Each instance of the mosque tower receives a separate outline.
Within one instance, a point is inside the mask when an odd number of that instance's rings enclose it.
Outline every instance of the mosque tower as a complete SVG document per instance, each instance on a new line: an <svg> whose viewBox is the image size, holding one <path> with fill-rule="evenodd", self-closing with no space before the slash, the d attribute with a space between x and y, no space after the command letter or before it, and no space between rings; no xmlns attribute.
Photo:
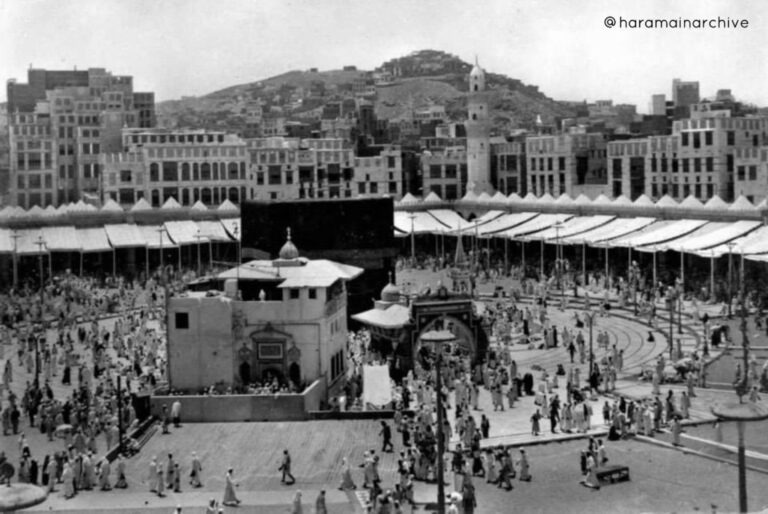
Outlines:
<svg viewBox="0 0 768 514"><path fill-rule="evenodd" d="M472 190L478 195L484 192L492 194L493 187L490 182L490 125L488 103L485 90L485 72L479 65L476 58L475 64L469 75L468 110L468 118L466 123L467 145L467 168L468 172L467 185L467 191Z"/></svg>

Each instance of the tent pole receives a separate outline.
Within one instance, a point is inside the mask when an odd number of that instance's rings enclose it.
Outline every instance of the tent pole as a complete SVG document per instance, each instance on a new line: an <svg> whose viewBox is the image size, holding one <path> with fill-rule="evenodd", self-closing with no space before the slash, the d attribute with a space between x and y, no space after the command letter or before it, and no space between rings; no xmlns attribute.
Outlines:
<svg viewBox="0 0 768 514"><path fill-rule="evenodd" d="M116 275L116 249L113 248L113 257L112 261L113 265L113 279Z"/></svg>
<svg viewBox="0 0 768 514"><path fill-rule="evenodd" d="M684 254L681 250L680 255L680 273L681 283L685 282L684 281Z"/></svg>
<svg viewBox="0 0 768 514"><path fill-rule="evenodd" d="M715 291L714 282L714 252L713 254L710 258L710 297L714 299L714 289Z"/></svg>
<svg viewBox="0 0 768 514"><path fill-rule="evenodd" d="M182 246L183 245L179 244L178 249L178 271L180 272L182 268Z"/></svg>
<svg viewBox="0 0 768 514"><path fill-rule="evenodd" d="M653 257L653 287L655 288L658 282L657 279L657 271L656 258L656 254L657 252L655 247L654 246Z"/></svg>
<svg viewBox="0 0 768 514"><path fill-rule="evenodd" d="M540 244L540 280L543 281L544 279L544 248L543 239L541 239Z"/></svg>
<svg viewBox="0 0 768 514"><path fill-rule="evenodd" d="M80 271L79 275L82 279L83 273L83 268L84 252L81 251L80 254Z"/></svg>
<svg viewBox="0 0 768 514"><path fill-rule="evenodd" d="M52 252L49 252L49 276L52 277L53 277L52 268Z"/></svg>
<svg viewBox="0 0 768 514"><path fill-rule="evenodd" d="M525 257L525 246L524 242L521 242L522 263L523 272L521 278L525 278L525 271L526 266Z"/></svg>
<svg viewBox="0 0 768 514"><path fill-rule="evenodd" d="M145 276L147 280L149 277L149 246L148 244L145 248Z"/></svg>
<svg viewBox="0 0 768 514"><path fill-rule="evenodd" d="M502 275L507 276L509 268L508 259L508 241L505 237L504 242L504 271Z"/></svg>
<svg viewBox="0 0 768 514"><path fill-rule="evenodd" d="M605 268L606 288L607 288L609 272L608 253L608 249L609 250L608 246L606 244L605 251Z"/></svg>
<svg viewBox="0 0 768 514"><path fill-rule="evenodd" d="M585 290L587 286L586 263L586 244L584 241L582 244L582 286Z"/></svg>

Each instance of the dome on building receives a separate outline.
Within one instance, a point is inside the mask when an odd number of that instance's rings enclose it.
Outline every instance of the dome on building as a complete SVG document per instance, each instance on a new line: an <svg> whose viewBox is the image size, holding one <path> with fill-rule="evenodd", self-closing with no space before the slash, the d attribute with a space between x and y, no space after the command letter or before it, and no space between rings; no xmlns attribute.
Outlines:
<svg viewBox="0 0 768 514"><path fill-rule="evenodd" d="M398 303L400 300L400 289L396 285L392 283L390 273L390 280L388 284L382 289L381 294L381 301L385 302L394 303Z"/></svg>
<svg viewBox="0 0 768 514"><path fill-rule="evenodd" d="M291 260L299 258L299 252L297 248L291 239L290 228L287 228L287 239L285 243L280 250L279 255L280 260Z"/></svg>

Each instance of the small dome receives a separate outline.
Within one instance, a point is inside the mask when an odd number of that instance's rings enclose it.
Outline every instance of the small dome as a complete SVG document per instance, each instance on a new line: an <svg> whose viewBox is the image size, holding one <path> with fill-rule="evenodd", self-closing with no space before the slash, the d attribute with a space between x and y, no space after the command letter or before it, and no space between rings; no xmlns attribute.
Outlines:
<svg viewBox="0 0 768 514"><path fill-rule="evenodd" d="M299 258L299 252L297 248L291 240L290 229L289 227L287 230L287 240L280 250L279 255L280 260L291 260Z"/></svg>
<svg viewBox="0 0 768 514"><path fill-rule="evenodd" d="M470 77L473 77L484 76L484 71L477 63L472 69L470 73Z"/></svg>
<svg viewBox="0 0 768 514"><path fill-rule="evenodd" d="M381 301L385 302L396 303L400 301L400 289L396 285L392 283L391 274L390 275L390 280L388 284L382 289L381 294Z"/></svg>

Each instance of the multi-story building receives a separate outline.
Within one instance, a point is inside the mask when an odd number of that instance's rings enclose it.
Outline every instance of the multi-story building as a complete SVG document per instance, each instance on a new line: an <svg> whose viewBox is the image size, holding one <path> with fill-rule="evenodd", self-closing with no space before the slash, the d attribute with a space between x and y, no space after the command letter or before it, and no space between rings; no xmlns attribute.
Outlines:
<svg viewBox="0 0 768 514"><path fill-rule="evenodd" d="M768 147L764 146L758 147L754 147L736 148L734 156L736 171L734 181L734 192L736 196L744 195L749 200L753 203L757 204L768 198Z"/></svg>
<svg viewBox="0 0 768 514"><path fill-rule="evenodd" d="M601 194L610 195L606 165L606 137L601 133L568 133L557 135L528 137L525 144L525 154L528 162L526 183L528 191L540 196L547 192L556 198L565 192L572 197L584 194L592 199Z"/></svg>
<svg viewBox="0 0 768 514"><path fill-rule="evenodd" d="M468 167L467 150L463 147L449 147L442 151L434 152L427 151L422 154L421 159L422 183L422 193L425 198L430 192L434 192L441 198L447 200L454 200L462 198L468 188Z"/></svg>
<svg viewBox="0 0 768 514"><path fill-rule="evenodd" d="M56 71L33 69L28 70L28 83L24 84L11 80L7 83L10 145L10 201L24 207L54 205L90 196L97 198L102 186L100 153L105 152L119 152L122 147L122 127L152 127L155 122L154 94L133 92L133 77L115 75L101 68L92 68L86 71ZM50 168L38 168L36 162L37 149L45 149L50 144L53 150L51 162L42 160L42 165ZM40 139L36 142L34 134L40 134ZM27 153L24 158L15 152Z"/></svg>
<svg viewBox="0 0 768 514"><path fill-rule="evenodd" d="M756 149L767 143L768 118L757 118L708 117L678 120L673 123L672 135L609 142L608 147L608 157L613 196L624 194L633 199L643 193L656 200L666 194L680 201L691 195L704 202L716 195L726 201L733 201L735 194L743 193L759 198L759 175ZM737 163L740 158L744 163Z"/></svg>
<svg viewBox="0 0 768 514"><path fill-rule="evenodd" d="M124 129L122 133L123 151L115 153L103 153L100 163L104 169L104 176L101 184L104 199L110 197L124 205L129 205L144 197L153 206L158 207L172 197L184 206L189 206L200 200L204 205L215 206L227 199L237 204L248 197L247 180L249 158L245 141L235 135L214 131L195 130L139 129Z"/></svg>
<svg viewBox="0 0 768 514"><path fill-rule="evenodd" d="M512 193L516 193L523 196L527 193L526 174L525 141L491 141L491 172L496 178L496 188L504 194L508 195Z"/></svg>
<svg viewBox="0 0 768 514"><path fill-rule="evenodd" d="M271 138L267 139L252 139L247 141L251 167L249 188L254 199L269 200L281 200L311 198L349 198L363 194L378 195L389 195L400 199L403 189L403 162L401 149L396 146L386 146L379 148L368 147L367 156L356 156L352 146L345 138L302 139Z"/></svg>
<svg viewBox="0 0 768 514"><path fill-rule="evenodd" d="M672 85L672 100L675 107L687 106L700 102L699 89L699 81L683 81L680 79L674 78Z"/></svg>

